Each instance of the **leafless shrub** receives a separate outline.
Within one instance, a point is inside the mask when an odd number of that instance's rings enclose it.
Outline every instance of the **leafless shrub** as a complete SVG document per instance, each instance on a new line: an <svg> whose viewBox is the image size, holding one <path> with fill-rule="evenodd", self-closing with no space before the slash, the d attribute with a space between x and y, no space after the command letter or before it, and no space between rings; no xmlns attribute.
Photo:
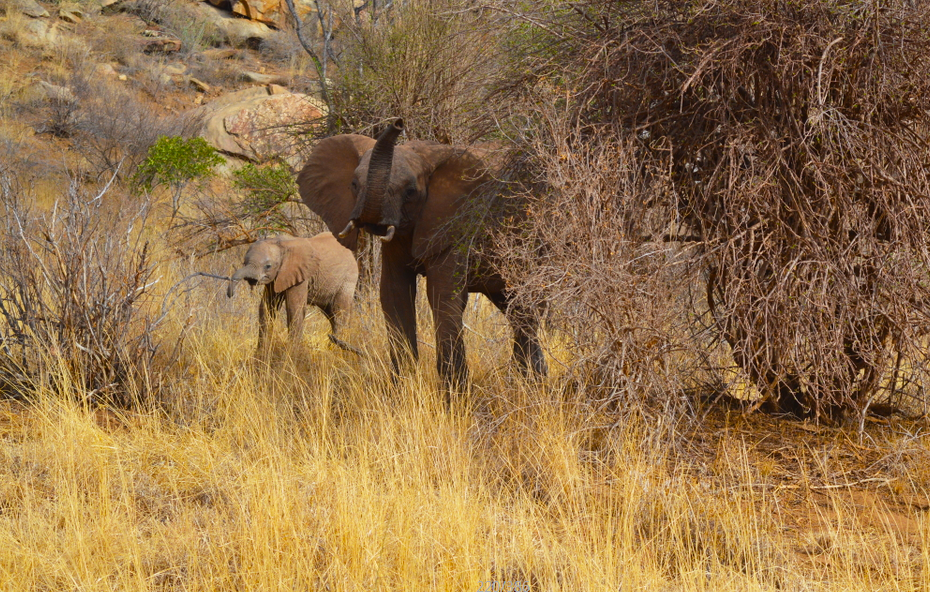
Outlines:
<svg viewBox="0 0 930 592"><path fill-rule="evenodd" d="M87 160L93 174L104 177L115 171L118 164L122 175L129 176L145 157L148 147L161 136L188 136L198 123L189 117L162 115L143 102L133 91L95 76L92 64L79 62L66 76L51 77L53 84L37 81L38 95L18 103L18 109L39 133L47 133L71 139L74 148Z"/></svg>
<svg viewBox="0 0 930 592"><path fill-rule="evenodd" d="M325 230L325 225L294 197L287 201L259 204L253 197L242 193L215 195L203 191L193 200L190 208L178 216L173 231L175 245L187 255L202 256L253 242L267 236L284 232L296 236L310 236Z"/></svg>
<svg viewBox="0 0 930 592"><path fill-rule="evenodd" d="M602 409L660 407L672 416L686 409L687 393L707 378L701 370L707 360L701 347L707 339L689 316L695 295L689 290L699 270L688 263L695 250L686 244L636 240L632 237L642 218L652 216L647 205L655 200L655 187L643 182L644 170L634 157L630 139L618 137L608 128L582 130L562 118L560 111L548 102L535 106L547 134L528 139L540 179L528 190L513 197L510 209L526 209L524 214L508 215L498 228L492 246L500 267L519 299L526 303L546 303L550 355L564 361L563 375L586 402ZM598 138L585 149L579 149L581 138ZM630 201L618 202L618 192Z"/></svg>
<svg viewBox="0 0 930 592"><path fill-rule="evenodd" d="M120 4L119 8L124 11L137 16L148 22L156 22L171 3L163 0L129 0Z"/></svg>
<svg viewBox="0 0 930 592"><path fill-rule="evenodd" d="M493 14L475 10L472 3L460 0L444 0L440 2L418 1L392 4L390 9L382 8L376 20L371 14L356 19L354 15L342 15L345 39L341 41L339 57L340 69L335 73L330 96L333 119L341 129L364 130L390 117L404 117L408 124L408 133L420 139L431 139L451 143L468 143L485 135L495 127L495 114L503 105L485 101L487 90L503 73Z"/></svg>
<svg viewBox="0 0 930 592"><path fill-rule="evenodd" d="M9 174L0 177L0 218L3 224L0 240L0 384L7 394L22 396L41 386L64 389L67 385L95 400L128 404L151 384L152 361L160 345L154 332L160 320L146 310L151 294L154 267L148 244L140 237L150 209L143 203L130 208L108 206L109 185L94 196L85 194L75 182L49 213L32 209L28 192Z"/></svg>
<svg viewBox="0 0 930 592"><path fill-rule="evenodd" d="M304 51L293 37L282 31L276 31L266 38L262 40L259 46L259 52L265 61L287 64L299 56L304 56Z"/></svg>
<svg viewBox="0 0 930 592"><path fill-rule="evenodd" d="M74 134L77 124L78 102L75 97L54 96L43 102L42 106L46 114L45 122L36 129L37 133L47 133L57 137L68 138Z"/></svg>
<svg viewBox="0 0 930 592"><path fill-rule="evenodd" d="M242 72L244 68L238 60L222 59L198 59L192 61L190 72L191 76L212 86L216 86L221 87L234 85L241 80Z"/></svg>
<svg viewBox="0 0 930 592"><path fill-rule="evenodd" d="M620 3L596 0L516 15L522 42L539 48L530 81L570 123L571 142L545 118L537 118L541 151L542 174L552 190L533 213L548 219L562 219L568 236L534 225L546 246L586 245L559 264L563 273L580 271L612 251L627 253L605 269L610 281L589 282L590 289L609 295L614 284L632 299L643 283L616 270L642 265L643 241L667 234L667 224L700 240L690 259L704 268L706 303L737 364L762 391L767 409L830 420L865 411L874 400L922 378L902 372L924 367L930 261L926 245L930 172L927 162L930 80L923 74L930 65L930 5L902 1L875 3L741 1ZM565 163L606 153L617 152L623 179L611 180L611 170L566 170ZM576 184L600 179L597 198L568 200ZM543 269L534 272L536 287L574 285ZM624 310L595 305L593 316L618 324ZM593 232L617 236L617 244L591 244ZM594 298L579 283L578 302Z"/></svg>
<svg viewBox="0 0 930 592"><path fill-rule="evenodd" d="M137 19L124 15L115 15L106 19L105 26L99 26L90 30L85 37L98 61L102 63L115 62L125 65L130 65L140 52L139 38L144 27Z"/></svg>
<svg viewBox="0 0 930 592"><path fill-rule="evenodd" d="M161 136L190 136L197 123L189 118L161 116L136 98L131 91L115 87L103 82L82 84L78 96L79 109L75 118L73 139L75 147L88 161L98 176L106 176L119 168L122 175L130 176L145 158L149 147Z"/></svg>

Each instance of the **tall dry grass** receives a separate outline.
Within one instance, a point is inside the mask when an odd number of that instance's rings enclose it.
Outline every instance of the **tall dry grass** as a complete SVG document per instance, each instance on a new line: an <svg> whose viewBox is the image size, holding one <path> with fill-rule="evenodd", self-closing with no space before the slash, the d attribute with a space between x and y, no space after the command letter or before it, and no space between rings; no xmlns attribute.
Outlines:
<svg viewBox="0 0 930 592"><path fill-rule="evenodd" d="M179 327L192 315L194 326L162 400L146 409L122 411L84 406L76 393L41 391L30 405L4 403L0 430L0 589L14 590L481 590L483 580L526 581L532 590L918 590L928 586L928 520L915 517L916 533L868 523L840 489L825 489L827 506L810 504L811 512L824 514L829 529L796 531L797 506L786 503L750 440L729 425L711 441L709 455L692 458L693 443L682 437L689 425L655 425L634 412L607 415L562 389L558 376L538 384L526 384L507 366L507 330L503 318L480 299L469 306L467 339L475 380L473 391L451 413L445 410L428 353L414 374L391 383L378 304L370 297L360 302L346 339L365 350L363 359L327 346L323 316L313 315L302 347L288 360L280 350L265 362L253 359L257 292L226 300L222 283L206 279L185 292L174 313ZM210 261L164 263L158 270L165 287L205 266L219 274L233 265L237 252ZM825 469L811 466L787 490L812 484ZM428 315L421 314L421 337L431 343ZM59 384L59 389L78 389L81 379ZM565 360L572 352L552 351Z"/></svg>
<svg viewBox="0 0 930 592"><path fill-rule="evenodd" d="M49 344L36 343L32 358L57 380L36 382L25 402L0 400L0 590L487 590L487 582L526 582L530 590L920 590L930 588L929 468L924 424L900 424L860 432L778 423L763 430L749 418L689 405L648 408L652 400L680 401L693 382L691 359L668 347L679 333L661 341L662 365L647 356L659 349L648 331L597 333L581 323L583 306L628 305L631 319L675 328L650 290L654 280L628 266L598 267L609 258L638 256L621 237L590 233L585 244L602 259L585 266L562 263L582 279L551 299L562 326L549 325L543 335L553 375L528 384L509 366L509 329L500 314L480 298L469 301L466 339L474 386L451 410L445 409L434 368L431 319L425 301L419 303L423 360L410 375L390 381L384 324L374 290L364 290L344 338L364 351L362 358L329 346L323 316L313 313L300 348L289 358L278 349L268 361L254 359L257 293L244 290L231 301L220 281L190 275L199 270L225 276L243 254L239 250L200 259L178 259L171 233L157 223L140 232L151 244L154 283L141 312L169 311L156 336L181 349L161 348L149 368L158 381L126 381L130 401L143 402L128 409L101 405L87 396L87 368L64 364ZM446 101L434 122L450 128L423 126L423 136L462 139L494 117L471 119L472 94L455 94L460 82L424 71ZM429 107L417 97L399 91L393 104L416 115ZM596 214L599 201L573 176L577 204ZM563 170L611 165L611 152L601 161L557 160ZM384 105L361 103L360 126L379 116ZM552 227L549 242L569 247L581 241ZM597 281L611 300L569 289ZM404 63L381 53L368 56L389 70ZM477 73L489 64L461 59L465 74ZM430 57L408 35L407 55ZM399 90L414 89L409 77L395 77ZM651 260L639 257L640 272L650 270ZM458 56L444 41L441 56ZM628 303L627 285L641 288Z"/></svg>

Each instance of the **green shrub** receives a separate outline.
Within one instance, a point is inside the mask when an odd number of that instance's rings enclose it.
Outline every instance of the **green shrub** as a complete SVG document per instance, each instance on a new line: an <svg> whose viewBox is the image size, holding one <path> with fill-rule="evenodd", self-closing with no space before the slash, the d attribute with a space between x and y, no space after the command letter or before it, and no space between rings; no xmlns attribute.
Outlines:
<svg viewBox="0 0 930 592"><path fill-rule="evenodd" d="M290 200L296 193L297 189L295 180L293 175L286 165L280 164L262 167L258 167L253 164L247 164L233 173L233 186L245 194L244 206L248 214L259 214L275 207L280 204Z"/></svg>
<svg viewBox="0 0 930 592"><path fill-rule="evenodd" d="M214 168L225 161L203 138L197 137L186 140L180 137L161 136L149 149L147 157L140 166L135 176L137 184L147 191L158 185L165 185L177 189L192 181L208 179L215 174Z"/></svg>
<svg viewBox="0 0 930 592"><path fill-rule="evenodd" d="M171 201L171 220L178 214L182 193L188 184L195 181L202 183L215 175L214 168L225 161L203 138L195 137L186 140L177 136L162 136L148 149L148 156L139 167L134 178L137 184L148 193L156 186L163 185L170 189Z"/></svg>

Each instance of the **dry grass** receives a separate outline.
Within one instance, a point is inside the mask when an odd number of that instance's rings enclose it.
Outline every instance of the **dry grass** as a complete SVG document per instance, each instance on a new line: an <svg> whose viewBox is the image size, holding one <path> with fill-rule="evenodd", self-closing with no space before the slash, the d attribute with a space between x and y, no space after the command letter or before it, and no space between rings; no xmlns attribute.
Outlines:
<svg viewBox="0 0 930 592"><path fill-rule="evenodd" d="M555 299L545 342L553 376L529 385L509 366L510 336L504 319L481 298L468 305L466 338L474 387L451 412L444 409L434 368L431 319L425 301L419 302L422 359L414 373L392 384L377 290L364 290L344 338L366 352L361 358L329 346L324 317L314 312L294 359L277 350L269 364L253 358L258 293L244 290L230 301L221 282L201 277L183 283L170 293L171 315L158 329L165 344L190 327L177 361L169 348L160 351L153 368L161 371L157 400L130 411L88 405L82 377L69 374L46 347L43 367L62 376L24 403L0 399L0 590L481 590L486 580L528 582L530 590L739 590L922 590L930 588L930 456L927 421L869 420L861 432L701 408L689 398L694 364L675 348L661 348L647 331L610 335L578 322L580 306L606 306L610 301L567 292ZM243 254L237 249L209 259L179 260L161 225L144 228L157 264L151 306L160 306L162 295L196 270L226 275ZM629 289L653 285L616 265L609 275L593 264L569 268L582 279L559 286L607 285L618 303L633 298L631 321L669 327L660 300ZM592 235L583 241L551 228L552 244L589 245L606 259L627 246L619 237ZM60 178L35 178L30 197L39 209L49 209L62 192ZM624 354L599 377L584 366L616 342ZM14 168L26 170L17 128L6 121L0 134L18 156ZM62 50L49 65L62 76L72 69L72 54ZM9 106L1 96L17 68L0 66L0 114ZM659 411L648 406L664 400L682 402ZM589 151L591 167L611 164ZM595 208L598 191L578 205ZM652 361L656 351L665 351L662 365ZM577 162L560 158L564 170Z"/></svg>
<svg viewBox="0 0 930 592"><path fill-rule="evenodd" d="M482 580L529 581L532 590L917 590L926 588L930 527L916 500L927 500L927 447L918 433L882 428L871 442L850 441L846 432L718 415L670 426L647 424L632 412L620 419L594 411L560 390L558 376L541 385L524 385L505 365L508 347L504 321L481 300L468 309L468 344L476 382L473 392L451 413L444 410L428 354L415 374L392 385L387 376L380 312L371 297L360 302L347 339L366 350L363 360L326 346L324 320L315 313L301 349L290 361L279 351L269 365L253 360L256 292L226 300L221 282L205 279L176 301L177 324L191 313L197 321L164 401L147 411L117 412L66 402L81 399L45 391L29 406L6 403L0 416L0 588L7 590L480 590ZM163 264L160 274L166 286L205 264ZM207 264L220 274L232 266L238 252ZM431 335L427 316L421 315L423 335Z"/></svg>

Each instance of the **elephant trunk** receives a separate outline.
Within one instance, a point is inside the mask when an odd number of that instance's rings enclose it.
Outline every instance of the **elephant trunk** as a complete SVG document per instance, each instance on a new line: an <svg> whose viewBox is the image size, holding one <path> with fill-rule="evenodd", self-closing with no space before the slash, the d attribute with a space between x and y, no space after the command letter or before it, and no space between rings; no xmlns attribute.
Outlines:
<svg viewBox="0 0 930 592"><path fill-rule="evenodd" d="M381 223L385 221L382 210L391 174L395 143L399 135L404 129L403 119L397 118L379 136L372 151L369 163L365 195L360 196L351 217L352 221L359 220L366 223ZM389 218L386 223L394 225L400 221Z"/></svg>
<svg viewBox="0 0 930 592"><path fill-rule="evenodd" d="M243 267L236 271L231 278L227 290L227 297L231 298L234 296L237 283L246 277L248 273L248 267Z"/></svg>

